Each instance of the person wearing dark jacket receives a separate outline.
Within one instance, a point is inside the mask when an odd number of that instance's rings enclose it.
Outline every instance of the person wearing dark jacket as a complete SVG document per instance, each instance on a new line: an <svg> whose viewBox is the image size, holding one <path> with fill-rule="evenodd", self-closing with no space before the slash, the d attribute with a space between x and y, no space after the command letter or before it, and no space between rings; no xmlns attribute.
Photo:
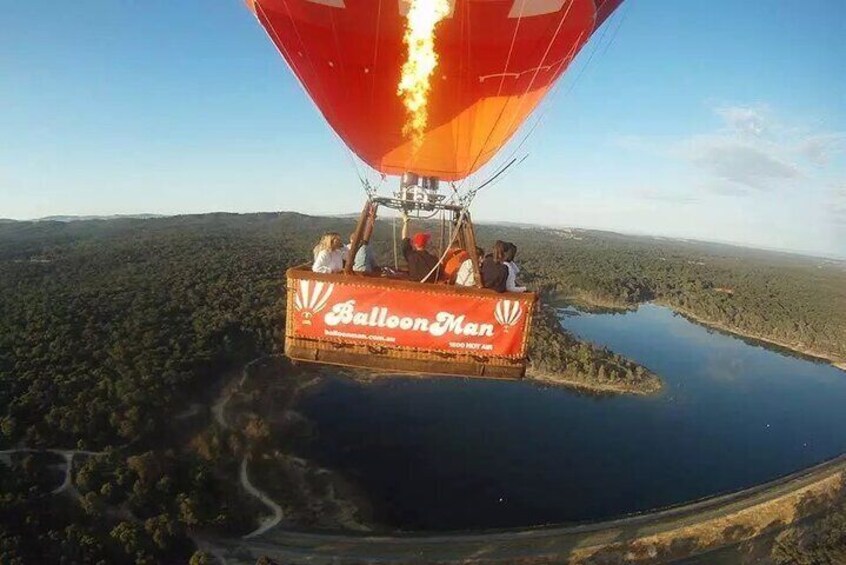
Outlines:
<svg viewBox="0 0 846 565"><path fill-rule="evenodd" d="M506 252L506 244L502 241L497 240L494 244L492 253L486 256L481 265L481 275L484 288L495 290L497 292L505 292L509 273L508 267L504 264L504 260Z"/></svg>
<svg viewBox="0 0 846 565"><path fill-rule="evenodd" d="M408 217L403 215L402 234L402 253L408 265L409 275L409 280L419 282L436 282L438 277L438 259L426 249L430 238L430 234L423 232L416 233L413 237L409 238L408 233Z"/></svg>

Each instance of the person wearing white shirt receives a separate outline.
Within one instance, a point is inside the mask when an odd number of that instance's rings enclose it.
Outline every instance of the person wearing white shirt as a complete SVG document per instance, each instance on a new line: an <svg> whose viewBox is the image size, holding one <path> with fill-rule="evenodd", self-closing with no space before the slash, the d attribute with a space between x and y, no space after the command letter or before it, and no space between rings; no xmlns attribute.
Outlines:
<svg viewBox="0 0 846 565"><path fill-rule="evenodd" d="M468 258L463 261L458 270L456 275L455 284L459 286L477 286L476 275L476 269L473 269L473 258ZM477 266L483 256L484 256L484 252L482 248L478 247L476 248L477 258L475 259Z"/></svg>
<svg viewBox="0 0 846 565"><path fill-rule="evenodd" d="M334 232L328 232L323 235L318 243L313 250L314 261L312 267L312 272L329 273L338 273L342 271L344 266L344 254L342 242L340 235Z"/></svg>
<svg viewBox="0 0 846 565"><path fill-rule="evenodd" d="M504 261L505 264L508 269L508 276L506 280L506 292L526 292L527 288L524 286L517 286L516 282L516 278L520 270L518 266L514 261L517 250L516 245L507 241L506 246Z"/></svg>

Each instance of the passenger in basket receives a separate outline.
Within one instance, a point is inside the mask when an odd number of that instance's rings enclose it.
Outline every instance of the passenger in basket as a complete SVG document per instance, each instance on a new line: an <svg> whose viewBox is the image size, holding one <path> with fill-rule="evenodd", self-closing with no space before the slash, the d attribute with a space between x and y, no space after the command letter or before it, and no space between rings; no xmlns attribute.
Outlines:
<svg viewBox="0 0 846 565"><path fill-rule="evenodd" d="M456 245L450 247L445 256L443 263L443 280L449 284L455 284L458 272L461 266L470 256L467 252L460 247Z"/></svg>
<svg viewBox="0 0 846 565"><path fill-rule="evenodd" d="M485 257L481 269L482 280L484 288L495 290L497 292L505 292L508 273L508 269L504 263L506 245L504 241L497 240L493 247L493 252Z"/></svg>
<svg viewBox="0 0 846 565"><path fill-rule="evenodd" d="M341 238L339 234L335 232L327 232L321 238L313 250L314 261L312 267L312 272L327 273L338 273L343 270L344 252Z"/></svg>
<svg viewBox="0 0 846 565"><path fill-rule="evenodd" d="M474 260L479 266L484 256L484 250L480 247L476 247L476 258L467 257L462 263L459 268L455 280L455 284L459 286L477 286L476 275L476 271L473 267Z"/></svg>
<svg viewBox="0 0 846 565"><path fill-rule="evenodd" d="M409 275L409 280L420 282L436 282L438 278L439 264L438 259L426 249L430 238L430 234L423 232L416 233L413 237L409 238L408 233L408 228L409 218L404 214L402 228L402 253L408 265Z"/></svg>
<svg viewBox="0 0 846 565"><path fill-rule="evenodd" d="M506 246L504 258L504 263L508 270L508 276L506 282L506 290L509 292L526 292L527 288L524 286L516 286L516 278L520 270L518 266L514 261L517 251L516 245L511 242L506 242Z"/></svg>

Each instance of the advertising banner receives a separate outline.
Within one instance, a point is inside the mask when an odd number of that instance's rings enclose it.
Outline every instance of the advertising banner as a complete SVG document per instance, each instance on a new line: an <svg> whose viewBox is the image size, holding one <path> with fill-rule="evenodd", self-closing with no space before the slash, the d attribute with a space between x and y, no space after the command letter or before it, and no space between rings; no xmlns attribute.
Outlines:
<svg viewBox="0 0 846 565"><path fill-rule="evenodd" d="M440 294L423 286L418 290L303 280L293 280L293 307L292 316L294 337L379 346L402 347L486 356L521 357L528 311L532 303L531 297L521 301L496 295L484 296Z"/></svg>

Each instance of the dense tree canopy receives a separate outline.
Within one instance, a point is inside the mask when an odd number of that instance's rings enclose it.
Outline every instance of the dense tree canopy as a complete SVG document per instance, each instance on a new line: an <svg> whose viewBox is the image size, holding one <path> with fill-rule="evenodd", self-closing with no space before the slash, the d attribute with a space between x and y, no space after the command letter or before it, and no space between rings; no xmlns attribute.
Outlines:
<svg viewBox="0 0 846 565"><path fill-rule="evenodd" d="M192 438L192 449L182 453L171 428L175 415L210 392L223 373L253 357L282 351L285 312L284 269L310 259L312 246L323 231L351 232L353 218L317 218L285 213L244 215L218 214L152 219L63 222L13 222L0 224L0 446L109 449L106 456L83 458L75 476L80 503L49 495L57 479L27 458L0 467L0 552L8 562L57 561L59 554L93 562L98 560L146 563L177 555L184 562L192 554L187 533L199 530L228 531L251 524L253 514L229 488L245 443L259 441L264 431L259 421L235 434L212 429ZM841 360L846 359L846 270L841 262L707 244L630 237L598 232L479 225L477 238L488 248L496 238L517 243L524 282L547 297L591 306L630 307L647 300L658 300L701 320ZM539 313L530 350L533 371L559 372L569 380L624 389L655 390L658 380L647 370L609 351L579 342L557 326L555 312L546 307ZM391 223L380 222L372 242L380 264L394 264ZM209 556L197 552L192 562L203 562ZM166 437L170 448L155 448Z"/></svg>
<svg viewBox="0 0 846 565"><path fill-rule="evenodd" d="M162 432L166 419L159 416L182 406L225 365L281 349L284 323L284 269L309 259L311 247L323 230L352 231L354 219L317 218L287 213L242 215L220 214L139 220L16 223L0 224L0 437L7 445L23 441L30 446L115 446ZM494 238L516 241L526 283L552 294L622 308L644 300L657 299L707 321L844 360L846 353L846 274L842 263L723 246L620 236L608 233L494 226L479 226L479 240L488 247ZM374 235L374 247L383 264L393 263L391 225L383 221ZM534 363L549 368L550 359L539 358Z"/></svg>

